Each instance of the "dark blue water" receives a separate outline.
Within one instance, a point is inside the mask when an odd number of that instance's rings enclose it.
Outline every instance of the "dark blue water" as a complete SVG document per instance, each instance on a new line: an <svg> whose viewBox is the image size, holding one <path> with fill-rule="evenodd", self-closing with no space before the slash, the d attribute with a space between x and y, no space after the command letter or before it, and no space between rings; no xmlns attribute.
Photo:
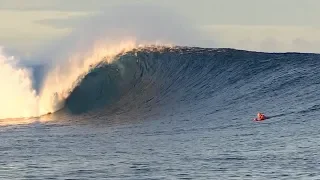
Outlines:
<svg viewBox="0 0 320 180"><path fill-rule="evenodd" d="M0 133L0 179L291 179L320 179L320 124L317 118L320 114L320 77L319 73L320 55L291 53L281 54L272 54L224 49L182 48L155 50L149 48L136 50L117 57L114 64L99 64L84 78L67 99L65 108L56 113L35 119L1 120ZM259 110L271 118L261 122L251 121Z"/></svg>

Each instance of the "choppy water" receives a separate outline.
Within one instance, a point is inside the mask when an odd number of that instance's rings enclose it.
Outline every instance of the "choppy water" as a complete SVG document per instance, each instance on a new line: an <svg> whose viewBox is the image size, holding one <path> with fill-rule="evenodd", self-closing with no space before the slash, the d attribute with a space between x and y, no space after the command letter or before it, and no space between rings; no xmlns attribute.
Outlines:
<svg viewBox="0 0 320 180"><path fill-rule="evenodd" d="M129 52L111 65L101 64L94 68L68 98L64 109L54 114L35 119L25 120L1 120L0 133L0 179L7 179L320 179L320 149L319 120L319 80L320 55L291 53L285 54L271 54L222 49L178 48L153 51L146 49ZM251 121L259 110L272 118L262 122Z"/></svg>

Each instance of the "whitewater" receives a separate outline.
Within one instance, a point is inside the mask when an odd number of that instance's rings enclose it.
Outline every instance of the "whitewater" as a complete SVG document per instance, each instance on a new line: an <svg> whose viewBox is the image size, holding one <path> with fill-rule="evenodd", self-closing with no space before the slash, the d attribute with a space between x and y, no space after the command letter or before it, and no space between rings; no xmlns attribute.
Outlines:
<svg viewBox="0 0 320 180"><path fill-rule="evenodd" d="M125 42L112 46L105 46L95 47L92 51L79 54L74 54L61 64L56 64L50 69L38 94L32 84L39 82L34 82L32 69L19 66L19 59L13 56L8 56L1 48L0 57L1 79L0 83L7 86L2 87L1 99L3 100L0 106L2 110L0 114L0 119L9 118L20 118L37 117L45 114L54 112L63 107L64 101L68 96L68 93L73 90L80 78L86 74L92 65L102 61L102 59L107 63L112 61L114 56L127 51L136 46L133 42Z"/></svg>

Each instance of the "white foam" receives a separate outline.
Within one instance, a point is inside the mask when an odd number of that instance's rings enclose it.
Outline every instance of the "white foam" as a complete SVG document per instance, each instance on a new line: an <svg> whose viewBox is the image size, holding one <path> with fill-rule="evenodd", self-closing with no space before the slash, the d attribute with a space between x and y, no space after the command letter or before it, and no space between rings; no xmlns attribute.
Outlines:
<svg viewBox="0 0 320 180"><path fill-rule="evenodd" d="M32 87L32 76L30 70L26 68L22 68L17 66L18 61L19 60L12 56L8 56L3 52L3 48L0 48L0 82L1 86L0 91L0 119L16 117L16 118L21 117L29 117L38 115L38 97L35 91Z"/></svg>

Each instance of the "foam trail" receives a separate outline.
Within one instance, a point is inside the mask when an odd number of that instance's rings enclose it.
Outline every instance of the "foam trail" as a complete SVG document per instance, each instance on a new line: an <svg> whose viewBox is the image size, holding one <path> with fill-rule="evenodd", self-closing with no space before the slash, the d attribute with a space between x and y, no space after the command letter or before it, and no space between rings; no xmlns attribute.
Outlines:
<svg viewBox="0 0 320 180"><path fill-rule="evenodd" d="M5 55L2 48L0 48L0 82L1 86L0 99L1 99L0 104L0 119L9 118L16 117L14 118L37 116L38 114L38 97L35 91L32 86L32 78L30 70L23 68L17 66L18 61L14 56L9 57Z"/></svg>

